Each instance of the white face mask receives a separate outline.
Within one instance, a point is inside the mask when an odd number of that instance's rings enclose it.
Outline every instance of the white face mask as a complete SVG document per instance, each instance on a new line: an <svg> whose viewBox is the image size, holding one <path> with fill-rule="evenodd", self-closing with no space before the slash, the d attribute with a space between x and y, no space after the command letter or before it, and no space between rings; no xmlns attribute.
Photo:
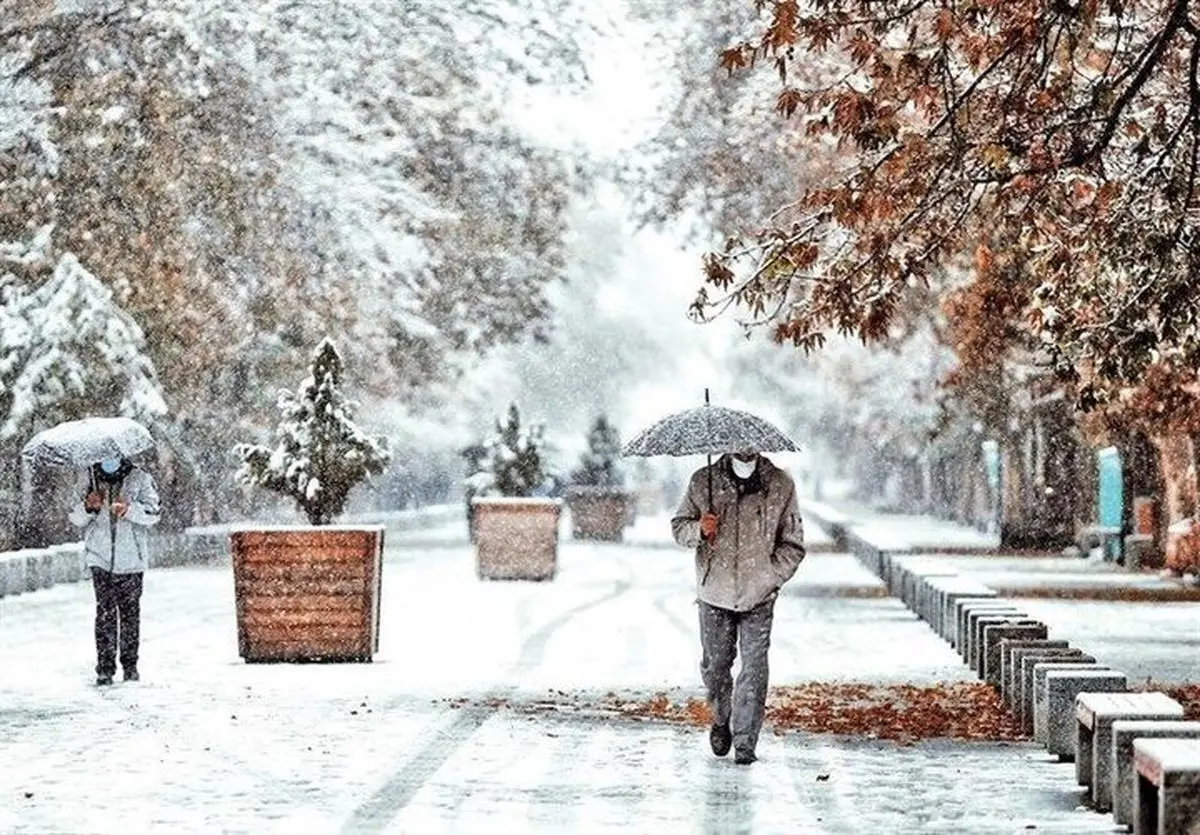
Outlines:
<svg viewBox="0 0 1200 835"><path fill-rule="evenodd" d="M739 478L744 479L750 477L755 471L757 464L757 458L745 462L733 457L731 461L733 472Z"/></svg>

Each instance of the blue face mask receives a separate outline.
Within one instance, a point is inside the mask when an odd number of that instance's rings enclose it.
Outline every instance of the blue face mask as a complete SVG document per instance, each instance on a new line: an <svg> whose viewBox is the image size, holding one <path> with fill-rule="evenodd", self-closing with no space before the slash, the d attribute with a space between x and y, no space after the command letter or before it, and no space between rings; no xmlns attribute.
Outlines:
<svg viewBox="0 0 1200 835"><path fill-rule="evenodd" d="M116 473L120 468L121 463L119 459L106 459L100 462L100 469L106 474L111 475Z"/></svg>

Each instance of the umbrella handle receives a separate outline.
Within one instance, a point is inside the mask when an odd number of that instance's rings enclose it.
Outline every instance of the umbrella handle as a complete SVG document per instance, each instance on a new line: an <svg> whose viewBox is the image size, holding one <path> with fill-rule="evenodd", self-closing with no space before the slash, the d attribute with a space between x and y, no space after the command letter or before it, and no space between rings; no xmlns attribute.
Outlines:
<svg viewBox="0 0 1200 835"><path fill-rule="evenodd" d="M713 511L713 485L712 462L712 456L710 453L707 457L708 467L707 465L708 497L708 511L711 515Z"/></svg>
<svg viewBox="0 0 1200 835"><path fill-rule="evenodd" d="M710 452L707 457L708 491L708 511L711 515L713 511L713 500L712 456ZM706 387L704 391L705 397L705 406L710 405L710 400L709 389Z"/></svg>

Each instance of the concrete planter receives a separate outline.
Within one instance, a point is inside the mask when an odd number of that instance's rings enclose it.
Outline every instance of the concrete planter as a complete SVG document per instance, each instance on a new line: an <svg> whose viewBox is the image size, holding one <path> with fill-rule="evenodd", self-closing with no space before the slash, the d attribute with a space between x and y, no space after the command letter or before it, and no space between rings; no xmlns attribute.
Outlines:
<svg viewBox="0 0 1200 835"><path fill-rule="evenodd" d="M558 529L562 503L558 499L535 498L489 498L472 498L477 559L477 574L482 579L551 580L556 573Z"/></svg>
<svg viewBox="0 0 1200 835"><path fill-rule="evenodd" d="M612 488L578 486L569 488L566 494L566 503L571 515L572 525L572 535L574 539L589 539L607 541L622 541L624 528L630 523L636 507L635 498L630 492Z"/></svg>
<svg viewBox="0 0 1200 835"><path fill-rule="evenodd" d="M236 601L239 653L247 662L370 661L378 648L383 526L324 526L320 527L271 527L235 530L230 535Z"/></svg>

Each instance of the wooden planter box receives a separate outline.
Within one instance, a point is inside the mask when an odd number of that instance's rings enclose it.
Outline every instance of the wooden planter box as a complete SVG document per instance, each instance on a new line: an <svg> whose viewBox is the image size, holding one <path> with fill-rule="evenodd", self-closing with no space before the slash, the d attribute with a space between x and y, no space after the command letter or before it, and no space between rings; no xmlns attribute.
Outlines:
<svg viewBox="0 0 1200 835"><path fill-rule="evenodd" d="M562 501L555 499L530 498L473 498L472 503L474 511L478 576L483 579L551 580L556 573L558 525Z"/></svg>
<svg viewBox="0 0 1200 835"><path fill-rule="evenodd" d="M609 541L622 541L624 528L630 523L634 504L633 495L626 492L609 488L574 487L568 490L566 502L571 514L573 538Z"/></svg>
<svg viewBox="0 0 1200 835"><path fill-rule="evenodd" d="M230 536L236 600L239 655L248 662L371 661L378 644L383 526L324 526L320 527L268 527L233 531Z"/></svg>

